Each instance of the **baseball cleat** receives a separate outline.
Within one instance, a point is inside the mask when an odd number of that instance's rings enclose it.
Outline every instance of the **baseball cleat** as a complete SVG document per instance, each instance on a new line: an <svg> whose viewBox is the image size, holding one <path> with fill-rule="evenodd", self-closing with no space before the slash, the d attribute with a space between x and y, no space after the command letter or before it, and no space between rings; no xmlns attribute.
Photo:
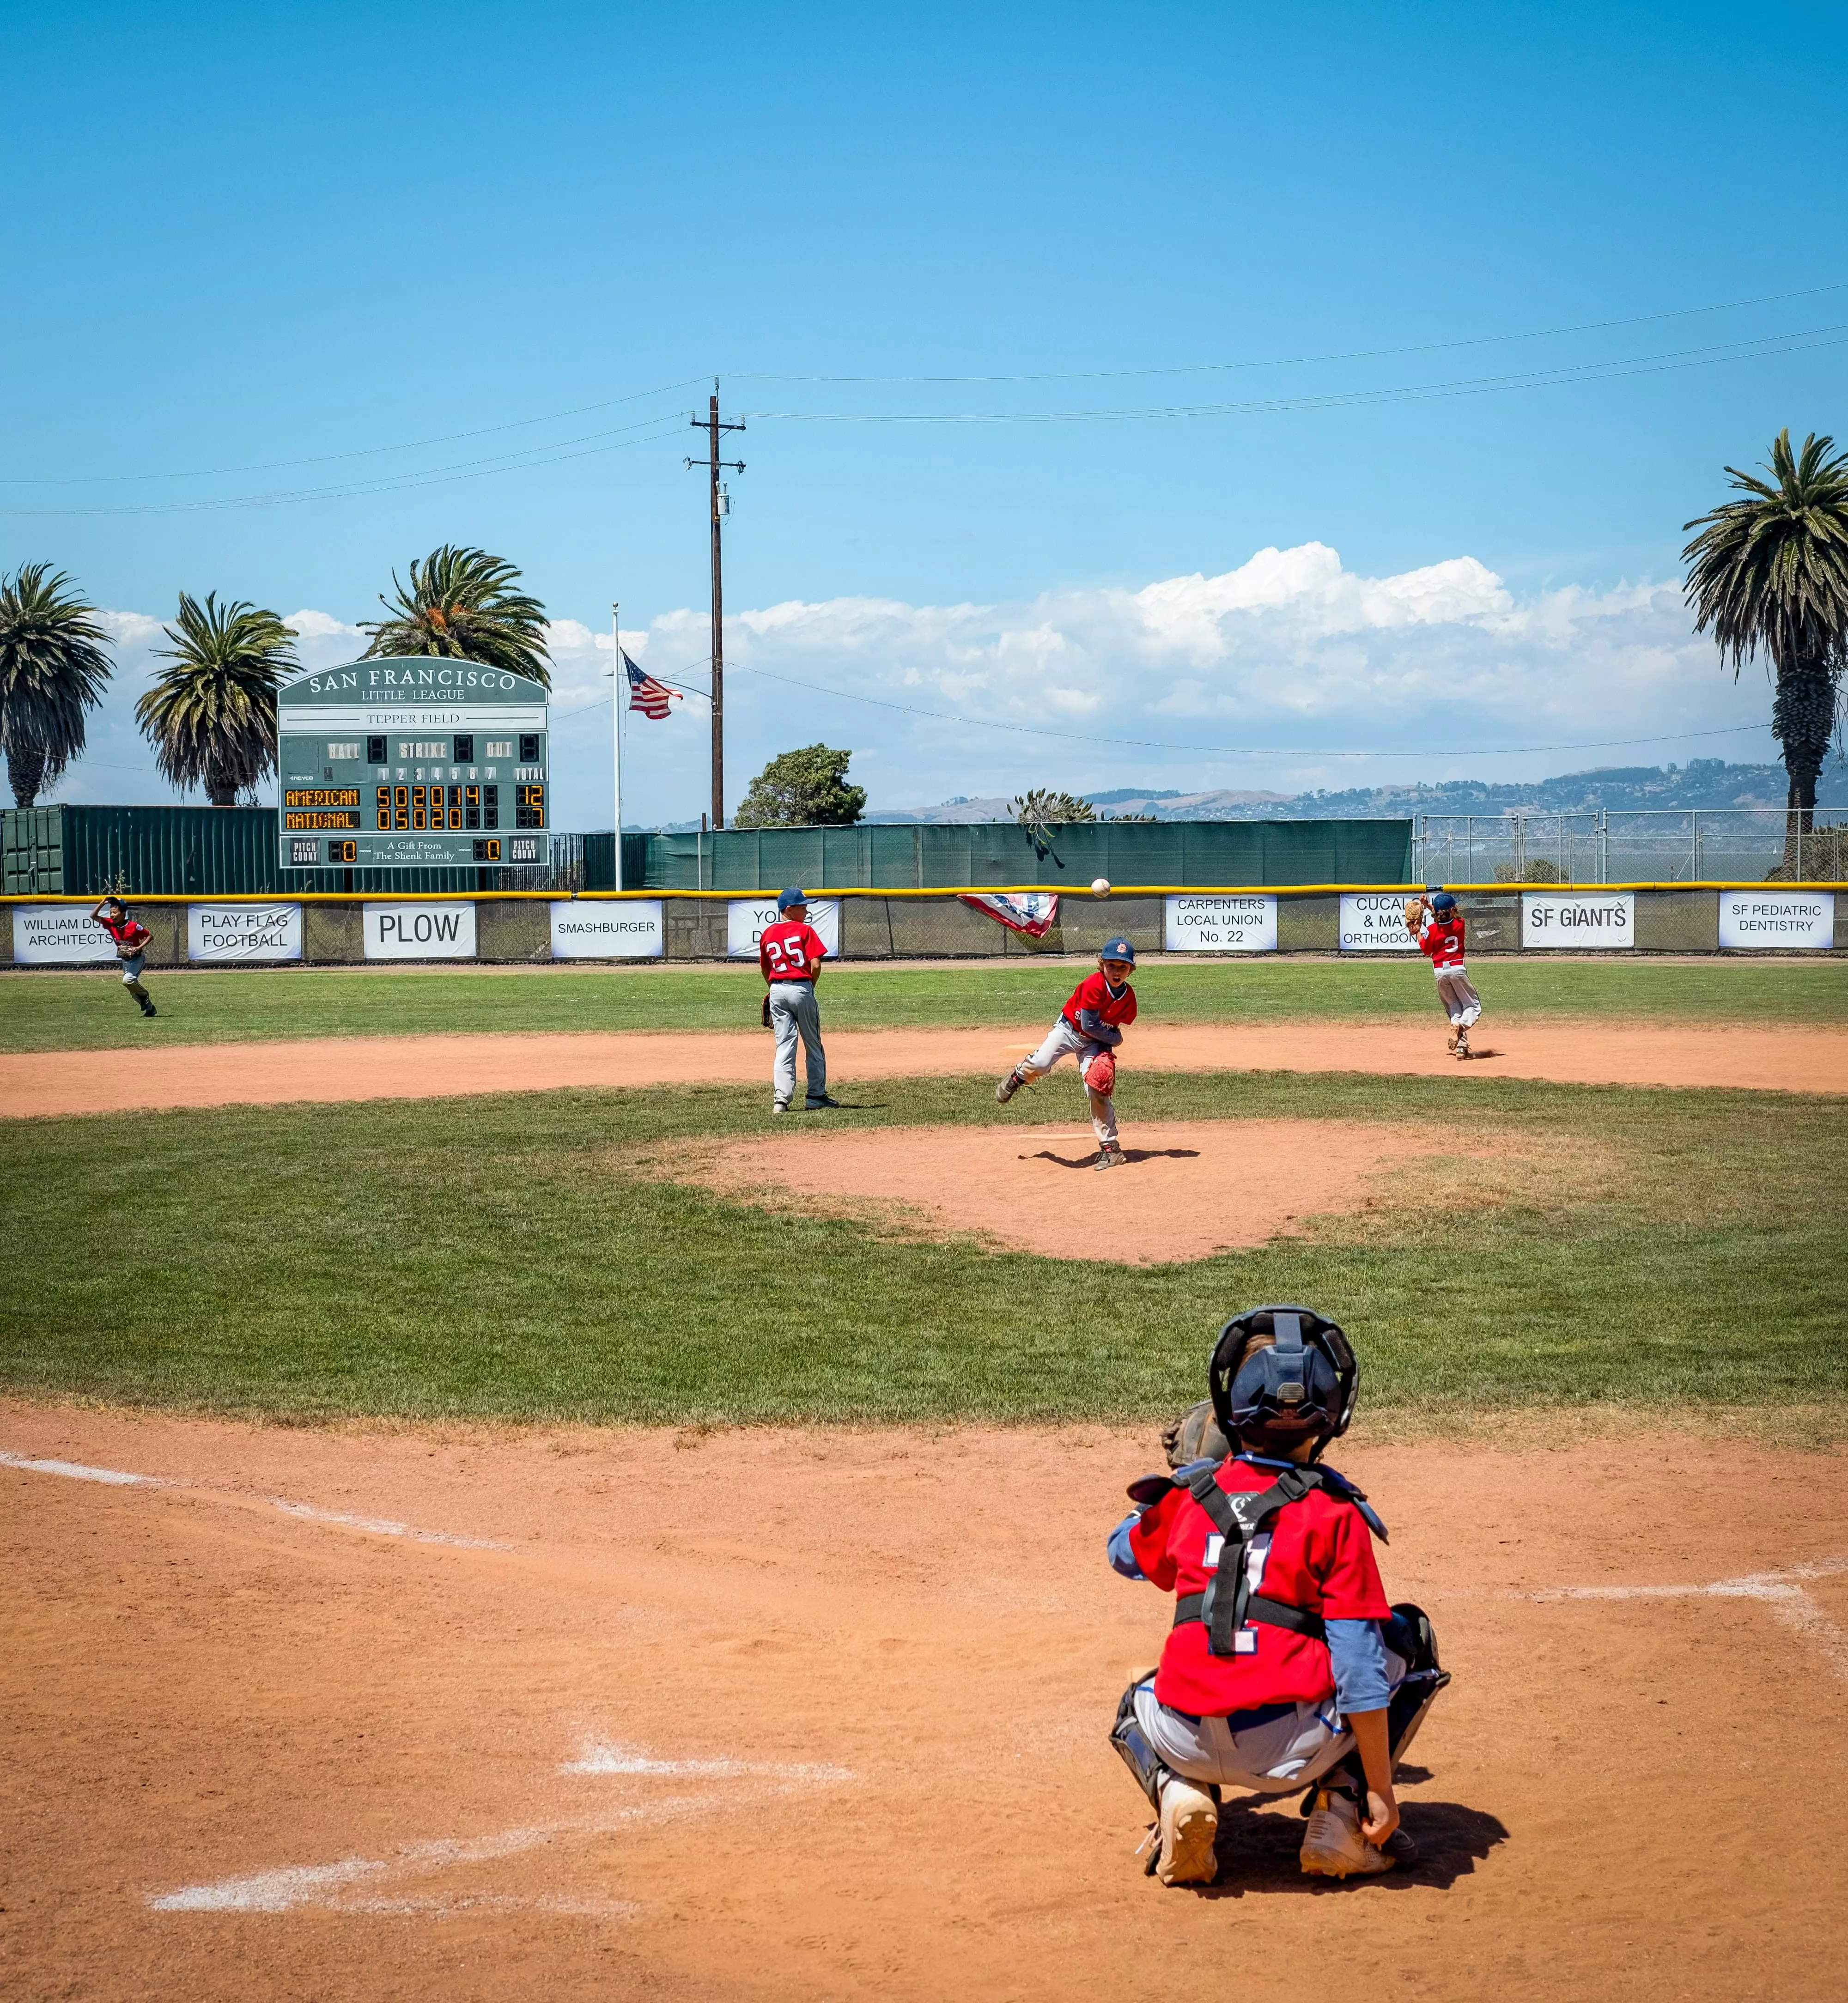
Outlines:
<svg viewBox="0 0 1848 2003"><path fill-rule="evenodd" d="M1324 1788L1318 1792L1300 1854L1300 1866L1304 1874L1344 1878L1351 1875L1376 1875L1393 1868L1396 1858L1370 1843L1361 1833L1360 1810L1352 1795Z"/></svg>
<svg viewBox="0 0 1848 2003"><path fill-rule="evenodd" d="M778 1103L772 1105L772 1114L777 1116L786 1115L789 1110L786 1103Z"/></svg>
<svg viewBox="0 0 1848 2003"><path fill-rule="evenodd" d="M1099 1172L1123 1165L1127 1159L1120 1147L1108 1147L1102 1149L1094 1166L1094 1170Z"/></svg>
<svg viewBox="0 0 1848 2003"><path fill-rule="evenodd" d="M1457 1049L1459 1040L1459 1032L1454 1026L1447 1035L1447 1051L1454 1054Z"/></svg>
<svg viewBox="0 0 1848 2003"><path fill-rule="evenodd" d="M156 1016L158 1012L156 1006L151 1001L142 1005L142 1012L144 1016L150 1018Z"/></svg>
<svg viewBox="0 0 1848 2003"><path fill-rule="evenodd" d="M1162 1785L1159 1823L1160 1844L1156 1874L1164 1884L1211 1883L1217 1874L1214 1848L1218 1828L1218 1806L1209 1793L1191 1781L1171 1774Z"/></svg>
<svg viewBox="0 0 1848 2003"><path fill-rule="evenodd" d="M1009 1102L1025 1081L1019 1068L1016 1067L1011 1069L996 1086L995 1095L997 1103L1004 1104Z"/></svg>
<svg viewBox="0 0 1848 2003"><path fill-rule="evenodd" d="M1458 1037L1455 1047L1455 1055L1461 1061L1466 1061L1471 1055L1467 1036Z"/></svg>
<svg viewBox="0 0 1848 2003"><path fill-rule="evenodd" d="M842 1103L824 1093L820 1098L810 1098L807 1100L805 1110L810 1111L828 1109L838 1109Z"/></svg>

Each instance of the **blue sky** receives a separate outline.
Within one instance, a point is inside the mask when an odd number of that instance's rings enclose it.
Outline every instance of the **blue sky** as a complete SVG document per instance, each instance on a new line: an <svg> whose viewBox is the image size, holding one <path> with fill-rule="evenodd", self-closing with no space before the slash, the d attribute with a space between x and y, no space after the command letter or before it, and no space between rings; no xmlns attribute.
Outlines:
<svg viewBox="0 0 1848 2003"><path fill-rule="evenodd" d="M480 544L516 561L558 622L561 818L607 826L600 630L615 596L649 664L698 683L706 588L702 480L680 463L710 375L748 422L727 546L731 798L772 752L819 737L846 746L881 807L1046 784L1300 787L1771 753L1767 732L1675 739L1762 722L1762 677L1733 687L1678 609L1680 525L1724 495L1721 464L1759 460L1778 426L1841 431L1848 249L1838 201L1848 16L1825 6L726 8L14 6L0 103L11 277L0 336L0 567L49 558L118 618L118 690L62 798L164 798L125 715L180 588L306 613L304 658L338 658L394 570L444 540ZM628 819L682 819L704 805L704 706L689 699L667 725L632 724ZM812 692L802 682L961 718L949 723Z"/></svg>

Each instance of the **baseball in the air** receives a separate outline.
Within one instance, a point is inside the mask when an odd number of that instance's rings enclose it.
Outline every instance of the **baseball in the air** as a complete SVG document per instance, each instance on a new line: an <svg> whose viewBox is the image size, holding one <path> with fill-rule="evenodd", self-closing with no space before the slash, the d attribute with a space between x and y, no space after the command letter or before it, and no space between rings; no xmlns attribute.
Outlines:
<svg viewBox="0 0 1848 2003"><path fill-rule="evenodd" d="M1101 898L1108 897L1111 887L1108 878L1100 877L1092 881L1091 889L1094 895Z"/></svg>

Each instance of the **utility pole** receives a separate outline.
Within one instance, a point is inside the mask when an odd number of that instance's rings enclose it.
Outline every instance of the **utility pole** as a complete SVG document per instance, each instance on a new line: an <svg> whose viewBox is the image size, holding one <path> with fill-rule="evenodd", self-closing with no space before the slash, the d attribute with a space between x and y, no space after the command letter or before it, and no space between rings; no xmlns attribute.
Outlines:
<svg viewBox="0 0 1848 2003"><path fill-rule="evenodd" d="M719 482L722 470L744 470L744 462L724 462L719 456L721 433L744 431L744 422L721 423L716 377L707 418L691 418L691 426L708 432L710 505L711 568L711 820L713 830L723 829L724 820L723 714L723 631L722 518L728 502ZM684 463L689 468L702 463L689 456Z"/></svg>

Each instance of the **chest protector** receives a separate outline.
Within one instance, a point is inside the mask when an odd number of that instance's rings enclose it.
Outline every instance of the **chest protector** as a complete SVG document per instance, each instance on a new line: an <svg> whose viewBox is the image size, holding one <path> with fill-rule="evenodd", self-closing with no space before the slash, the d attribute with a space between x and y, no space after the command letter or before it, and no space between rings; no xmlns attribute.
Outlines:
<svg viewBox="0 0 1848 2003"><path fill-rule="evenodd" d="M1204 1592L1181 1596L1178 1600L1174 1624L1176 1627L1198 1620L1207 1627L1209 1654L1219 1658L1235 1655L1239 1631L1254 1622L1272 1625L1326 1643L1326 1628L1320 1614L1251 1591L1247 1561L1251 1541L1283 1512L1318 1489L1359 1508L1370 1527L1385 1541L1386 1530L1360 1492L1335 1471L1310 1466L1284 1468L1269 1487L1260 1492L1227 1492L1216 1480L1219 1463L1188 1470L1183 1486L1208 1517L1222 1540L1218 1561Z"/></svg>

